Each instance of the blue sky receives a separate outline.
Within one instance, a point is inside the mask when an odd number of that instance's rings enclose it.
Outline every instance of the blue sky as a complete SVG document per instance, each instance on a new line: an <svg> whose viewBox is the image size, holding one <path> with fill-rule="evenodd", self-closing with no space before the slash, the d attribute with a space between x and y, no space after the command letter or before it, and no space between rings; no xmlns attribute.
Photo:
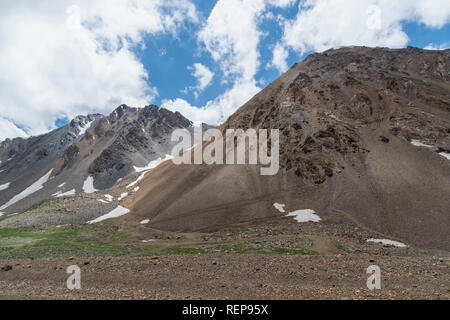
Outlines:
<svg viewBox="0 0 450 320"><path fill-rule="evenodd" d="M107 114L120 104L141 107L152 103L183 114L194 121L221 123L240 106L297 62L314 52L320 52L330 48L351 45L380 46L395 48L410 46L431 49L445 49L450 47L450 1L446 0L233 0L200 0L196 1L174 0L118 0L113 2L106 0L70 0L32 2L24 0L0 4L0 85L0 140L20 136L37 135L65 124L76 115L96 112Z"/></svg>

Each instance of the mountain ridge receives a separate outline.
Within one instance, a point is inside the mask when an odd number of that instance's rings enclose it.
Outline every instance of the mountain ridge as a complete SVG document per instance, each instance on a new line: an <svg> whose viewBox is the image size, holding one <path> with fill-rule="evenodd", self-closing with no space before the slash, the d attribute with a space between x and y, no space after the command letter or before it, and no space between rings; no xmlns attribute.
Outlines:
<svg viewBox="0 0 450 320"><path fill-rule="evenodd" d="M430 51L413 48L395 49L352 47L331 50L313 55L298 63L241 107L220 128L224 131L228 129L280 129L280 157L281 169L278 175L271 177L261 177L256 166L197 166L165 164L150 172L140 184L140 189L133 199L124 202L132 212L118 220L135 231L145 233L145 229L137 224L138 220L149 219L148 228L177 232L214 231L233 224L260 222L283 218L273 207L274 203L284 204L289 210L312 209L322 218L323 223L339 223L350 221L377 234L422 247L450 249L450 241L447 234L449 224L450 165L447 158L450 153L450 50ZM421 147L419 143L433 148Z"/></svg>
<svg viewBox="0 0 450 320"><path fill-rule="evenodd" d="M51 180L47 193L42 192L31 195L23 200L23 206L19 203L12 206L14 210L23 210L35 203L51 197L54 192L72 191L83 192L82 187L84 182L88 177L92 176L94 180L93 187L96 191L111 188L118 180L134 173L134 166L143 166L149 162L169 153L171 148L170 133L174 128L189 128L193 123L181 115L152 105L141 108L133 108L126 105L119 105L108 117L100 114L80 115L71 120L68 124L40 136L25 138L8 139L0 144L0 185L9 183L8 188L0 192L0 203L5 203L39 179L52 169ZM64 190L59 190L58 186L65 183Z"/></svg>

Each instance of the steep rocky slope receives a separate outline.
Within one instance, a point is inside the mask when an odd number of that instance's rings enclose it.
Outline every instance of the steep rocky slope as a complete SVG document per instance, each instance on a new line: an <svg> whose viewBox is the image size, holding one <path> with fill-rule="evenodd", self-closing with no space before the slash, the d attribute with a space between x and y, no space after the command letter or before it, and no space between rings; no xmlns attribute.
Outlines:
<svg viewBox="0 0 450 320"><path fill-rule="evenodd" d="M302 209L313 209L322 219L321 223L351 221L386 238L396 239L415 246L450 249L450 238L448 232L450 225L450 51L428 51L412 48L398 50L351 47L312 55L294 66L238 110L221 128L280 129L280 151L281 171L275 176L261 176L257 166L235 165L177 165L167 162L150 172L141 183L139 193L123 202L133 212L118 221L143 233L147 227L175 231L215 230L227 225L251 221L255 222L286 215L273 208L274 203L284 204L287 212ZM150 219L147 226L138 225L142 219Z"/></svg>
<svg viewBox="0 0 450 320"><path fill-rule="evenodd" d="M151 161L167 155L171 149L170 133L177 128L188 128L192 126L191 122L180 114L161 109L153 105L140 109L122 105L107 117L97 114L77 117L65 126L38 137L9 139L0 143L0 187L0 210L4 215L23 211L35 203L61 195L70 195L108 189L124 178L136 174L134 166L140 167L145 166Z"/></svg>

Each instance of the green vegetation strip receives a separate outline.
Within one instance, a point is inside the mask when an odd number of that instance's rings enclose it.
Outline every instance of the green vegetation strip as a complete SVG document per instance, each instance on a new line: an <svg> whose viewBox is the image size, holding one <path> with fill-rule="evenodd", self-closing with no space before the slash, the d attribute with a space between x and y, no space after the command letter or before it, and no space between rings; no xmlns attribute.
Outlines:
<svg viewBox="0 0 450 320"><path fill-rule="evenodd" d="M30 229L26 228L18 229L0 228L0 259L27 258L37 259L38 258L69 257L73 256L78 257L105 256L134 255L138 256L148 254L150 247L134 248L127 247L122 243L130 237L127 233L120 231L117 227L110 223L106 223L94 225L88 225L80 227L53 227L41 230Z"/></svg>
<svg viewBox="0 0 450 320"><path fill-rule="evenodd" d="M27 259L77 257L116 256L133 256L201 254L210 254L225 251L209 248L177 247L168 247L169 243L164 246L160 244L146 245L140 243L129 234L121 230L112 221L107 221L97 224L74 227L68 226L41 229L23 228L19 229L5 228L0 228L0 260L13 259ZM274 248L265 248L257 249L244 247L242 244L229 247L225 250L240 254L274 254L297 255L306 255L317 254L312 251L300 249Z"/></svg>

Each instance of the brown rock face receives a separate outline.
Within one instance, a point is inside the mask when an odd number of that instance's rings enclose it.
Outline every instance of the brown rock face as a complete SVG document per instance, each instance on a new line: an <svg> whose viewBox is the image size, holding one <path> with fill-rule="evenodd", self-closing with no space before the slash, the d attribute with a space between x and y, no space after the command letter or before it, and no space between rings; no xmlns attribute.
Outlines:
<svg viewBox="0 0 450 320"><path fill-rule="evenodd" d="M361 165L365 162L366 155L370 151L362 142L358 129L373 126L385 126L394 135L401 136L408 140L415 139L424 141L428 144L441 146L441 150L446 150L450 143L449 127L450 95L448 79L450 51L434 52L410 48L402 50L372 49L366 48L348 48L312 55L302 62L293 66L289 71L237 111L224 125L225 128L280 128L281 138L281 155L282 167L293 171L299 176L312 183L322 183L334 174L340 172L349 158Z"/></svg>
<svg viewBox="0 0 450 320"><path fill-rule="evenodd" d="M147 175L135 200L131 203L134 213L120 220L133 225L145 218L151 218L150 226L164 230L179 231L211 230L238 223L282 216L272 205L276 202L286 204L286 210L313 209L322 217L324 223L336 223L348 219L376 232L417 246L450 249L449 229L450 225L450 163L443 155L449 151L450 135L450 51L428 51L412 48L398 50L355 47L329 51L311 56L297 64L244 105L221 126L223 130L230 128L280 129L280 171L276 176L260 176L257 166L191 166L166 163ZM411 138L434 147L426 148L411 145Z"/></svg>

